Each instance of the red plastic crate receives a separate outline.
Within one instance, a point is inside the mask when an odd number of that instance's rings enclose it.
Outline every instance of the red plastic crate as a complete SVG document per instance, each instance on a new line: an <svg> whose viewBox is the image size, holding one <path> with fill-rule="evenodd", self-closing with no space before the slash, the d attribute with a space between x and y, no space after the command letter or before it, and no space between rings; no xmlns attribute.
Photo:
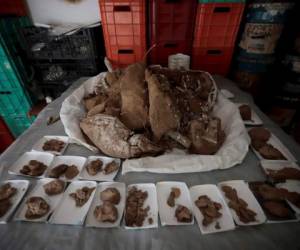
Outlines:
<svg viewBox="0 0 300 250"><path fill-rule="evenodd" d="M199 48L194 48L193 52L192 65L192 69L199 70L203 70L213 74L227 75L229 71L232 57L234 48L230 47L231 48L211 48L207 49Z"/></svg>
<svg viewBox="0 0 300 250"><path fill-rule="evenodd" d="M146 52L146 11L145 0L99 0L105 44L106 51L106 55L114 67L124 67L132 63L143 60Z"/></svg>
<svg viewBox="0 0 300 250"><path fill-rule="evenodd" d="M193 47L201 48L218 47L234 47L237 34L239 28L245 5L244 3L207 3L205 4L199 4L198 6L194 36Z"/></svg>
<svg viewBox="0 0 300 250"><path fill-rule="evenodd" d="M14 138L9 129L2 118L1 116L0 118L0 152L3 152L14 140Z"/></svg>
<svg viewBox="0 0 300 250"><path fill-rule="evenodd" d="M149 19L150 31L149 29L150 37L150 46L156 44L156 47L150 52L150 60L152 64L159 64L166 65L168 61L168 55L178 53L191 54L192 45L197 5L197 1L189 0L150 0L150 14Z"/></svg>
<svg viewBox="0 0 300 250"><path fill-rule="evenodd" d="M0 0L0 15L11 15L22 16L26 16L27 14L26 8L23 0Z"/></svg>

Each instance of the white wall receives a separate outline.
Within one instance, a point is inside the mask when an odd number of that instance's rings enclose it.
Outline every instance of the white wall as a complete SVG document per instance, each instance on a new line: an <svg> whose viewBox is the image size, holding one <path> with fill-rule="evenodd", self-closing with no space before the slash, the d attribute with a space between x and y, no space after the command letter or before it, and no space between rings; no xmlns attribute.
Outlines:
<svg viewBox="0 0 300 250"><path fill-rule="evenodd" d="M59 25L62 24L88 24L96 22L100 20L100 12L99 7L98 0L82 0L77 3L70 3L64 0L26 0L29 9L34 23Z"/></svg>

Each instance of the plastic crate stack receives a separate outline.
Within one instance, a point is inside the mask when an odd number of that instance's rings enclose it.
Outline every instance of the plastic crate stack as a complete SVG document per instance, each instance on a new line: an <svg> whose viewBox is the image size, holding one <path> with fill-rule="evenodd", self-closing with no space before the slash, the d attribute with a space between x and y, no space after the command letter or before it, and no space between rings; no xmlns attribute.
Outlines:
<svg viewBox="0 0 300 250"><path fill-rule="evenodd" d="M120 67L124 67L135 62L142 61L146 52L146 0L99 0L100 9L106 50L106 55L114 68Z"/></svg>
<svg viewBox="0 0 300 250"><path fill-rule="evenodd" d="M26 63L21 55L21 46L22 42L19 36L19 28L30 24L29 18L24 16L20 17L6 17L0 17L0 94L0 114L13 135L16 137L23 133L33 122L34 118L28 117L28 111L31 109L32 103L26 89L26 85L28 82L28 74L26 68ZM6 2L9 6L9 1L5 1L4 6ZM13 13L3 13L7 15ZM19 14L25 14L21 12ZM17 12L12 14L17 14Z"/></svg>
<svg viewBox="0 0 300 250"><path fill-rule="evenodd" d="M159 64L164 66L168 66L168 57L173 54L180 53L191 55L192 49L195 20L197 4L197 1L175 0L150 0L149 11L150 12L149 19L149 24L150 28L149 32L150 36L150 47L155 46L150 52L150 64Z"/></svg>
<svg viewBox="0 0 300 250"><path fill-rule="evenodd" d="M227 75L230 69L230 67L236 39L239 28L245 5L245 0L199 0L197 11L196 21L192 54L192 68L194 69L207 71L213 74Z"/></svg>
<svg viewBox="0 0 300 250"><path fill-rule="evenodd" d="M27 56L34 66L35 72L35 76L39 83L45 95L49 95L56 97L62 93L72 82L74 80L84 76L92 76L99 73L99 65L98 67L99 58L95 44L95 39L94 28L84 29L77 32L71 35L53 36L49 34L49 29L31 26L29 27L24 27L21 31Z"/></svg>
<svg viewBox="0 0 300 250"><path fill-rule="evenodd" d="M5 16L9 15L24 16L28 13L26 13L26 8L23 0L0 0L0 15L5 15Z"/></svg>
<svg viewBox="0 0 300 250"><path fill-rule="evenodd" d="M293 3L287 2L274 2L259 0L261 1L255 1L247 7L246 21L237 53L236 60L234 67L235 69L234 74L235 80L239 83L240 87L256 92L260 84L264 78L264 74L270 69L275 60L275 50L283 29L284 23L289 13L289 10L293 7Z"/></svg>

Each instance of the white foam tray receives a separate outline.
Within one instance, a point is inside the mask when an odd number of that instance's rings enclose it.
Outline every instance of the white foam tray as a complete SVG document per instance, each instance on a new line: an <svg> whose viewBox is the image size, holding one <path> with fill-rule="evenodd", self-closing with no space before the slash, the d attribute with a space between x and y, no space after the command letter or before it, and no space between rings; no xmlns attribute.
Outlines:
<svg viewBox="0 0 300 250"><path fill-rule="evenodd" d="M8 170L9 174L20 175L29 177L40 178L44 177L46 172L54 158L54 155L49 153L41 152L26 152L14 163L13 164ZM25 175L21 173L20 172L24 165L28 164L30 160L36 160L43 163L48 166L47 168L42 175L38 176L33 176Z"/></svg>
<svg viewBox="0 0 300 250"><path fill-rule="evenodd" d="M142 183L138 184L132 184L127 187L127 192L134 186L138 189L143 191L147 191L148 192L148 196L144 203L144 207L145 209L148 205L150 208L149 212L148 210L148 215L145 219L143 225L140 227L130 227L125 225L126 230L127 229L138 229L157 228L158 226L158 212L157 195L156 188L154 184L152 183ZM152 218L153 222L151 225L147 219ZM125 212L126 214L126 209Z"/></svg>
<svg viewBox="0 0 300 250"><path fill-rule="evenodd" d="M71 181L73 181L79 179L80 174L85 164L86 160L86 158L81 156L56 156L52 162L50 167L49 167L47 171L46 176L49 177L50 171L55 167L61 164L71 165L75 165L77 168L79 172L77 176L76 176L72 179L71 180L66 178L64 175L60 176L59 179L70 182Z"/></svg>
<svg viewBox="0 0 300 250"><path fill-rule="evenodd" d="M189 190L186 184L187 183L182 182L170 181L166 181L164 182L159 182L156 184L159 213L160 219L162 226L169 225L189 225L194 224L194 216L192 216L192 221L186 223L182 222L178 222L175 216L175 212L178 205L182 205L188 208L192 214L192 205ZM171 207L167 204L167 200L171 191L173 187L179 188L181 192L181 195L177 198L175 200L175 206Z"/></svg>
<svg viewBox="0 0 300 250"><path fill-rule="evenodd" d="M56 179L49 178L45 178L43 179L38 180L35 186L25 198L22 203L15 217L16 222L17 221L21 221L40 222L46 222L51 214L52 214L61 200L63 196L63 192L60 194L50 196L46 194L44 189L43 186L51 181L52 181ZM47 214L40 218L34 219L27 219L25 216L26 210L27 212L27 207L26 203L29 198L34 196L39 197L40 197L44 199L48 204L50 207L49 211Z"/></svg>
<svg viewBox="0 0 300 250"><path fill-rule="evenodd" d="M10 198L12 205L5 215L0 218L0 224L7 223L12 214L18 206L28 189L30 183L26 180L6 180L8 181L1 182L0 185L2 186L3 184L10 183L12 187L16 188L17 190L16 194Z"/></svg>
<svg viewBox="0 0 300 250"><path fill-rule="evenodd" d="M204 185L199 185L191 187L190 190L191 198L193 206L193 211L199 226L201 233L204 234L216 233L235 229L234 221L230 211L222 195L216 185L210 184L206 184ZM220 203L223 207L218 211L223 215L208 226L203 226L202 221L204 217L199 209L195 204L195 201L198 200L198 196L206 195L214 202ZM218 222L220 226L220 230L215 228L216 222Z"/></svg>
<svg viewBox="0 0 300 250"><path fill-rule="evenodd" d="M85 165L79 177L80 179L98 181L113 181L115 177L120 169L120 165L121 163L120 159L108 157L100 156L89 156L87 160ZM103 162L102 171L96 174L95 176L89 175L86 169L86 166L92 161L96 160L99 159ZM119 169L116 171L109 174L105 175L103 171L106 165L114 160L119 166Z"/></svg>
<svg viewBox="0 0 300 250"><path fill-rule="evenodd" d="M51 153L57 155L62 155L66 149L69 143L69 137L67 136L44 136L33 146L32 151L45 152ZM51 139L55 139L61 141L63 141L65 144L61 151L47 151L43 150L43 146L45 142L51 140Z"/></svg>
<svg viewBox="0 0 300 250"><path fill-rule="evenodd" d="M267 142L277 149L285 156L286 160L294 162L298 161L295 158L287 148L281 142L272 132L270 138ZM261 160L269 161L269 160L262 157L259 152L255 150L251 144L250 144L252 149L258 158ZM273 160L271 161L275 161L277 160ZM248 132L250 130L249 128ZM282 161L281 159L280 161Z"/></svg>
<svg viewBox="0 0 300 250"><path fill-rule="evenodd" d="M242 105L248 105L251 109L251 116L252 120L243 120L243 121L245 125L254 126L259 126L263 124L262 120L260 118L257 114L248 103L236 103L236 104L238 108Z"/></svg>
<svg viewBox="0 0 300 250"><path fill-rule="evenodd" d="M261 160L260 163L261 166L266 175L271 177L269 174L268 169L277 171L282 169L286 167L289 167L298 169L300 172L300 168L295 162L291 162L284 160Z"/></svg>
<svg viewBox="0 0 300 250"><path fill-rule="evenodd" d="M248 204L248 208L253 211L256 212L256 221L247 223L242 222L239 218L234 210L230 208L233 218L236 223L237 224L241 226L249 226L258 225L266 222L266 217L261 207L245 181L241 180L230 180L232 181L227 181L219 183L218 186L223 196L225 201L228 203L229 201L226 197L222 190L222 186L225 185L229 186L235 189L236 189L238 197L243 199Z"/></svg>
<svg viewBox="0 0 300 250"><path fill-rule="evenodd" d="M300 194L300 181L292 180L288 180L285 182L276 184L277 189L278 188L282 188L286 189L290 192L296 192ZM288 203L293 210L299 215L300 215L300 208L299 208L289 201L287 200Z"/></svg>
<svg viewBox="0 0 300 250"><path fill-rule="evenodd" d="M96 227L105 228L118 227L122 218L124 210L125 205L126 193L126 188L125 183L115 182L104 182L98 184L97 189L95 194L87 216L85 225L88 227ZM103 203L100 198L100 193L106 189L109 188L116 188L120 193L121 198L119 204L115 205L118 211L118 218L114 223L106 222L101 222L97 221L94 215L94 211L97 205L102 205Z"/></svg>
<svg viewBox="0 0 300 250"><path fill-rule="evenodd" d="M54 224L77 225L83 225L85 219L88 211L93 199L96 190L94 190L91 194L88 201L81 207L76 207L75 200L69 196L70 194L76 192L76 190L85 187L85 186L91 188L97 186L96 182L92 181L72 181L69 185L64 193L63 197L60 203L57 208L52 215L49 221L50 223Z"/></svg>

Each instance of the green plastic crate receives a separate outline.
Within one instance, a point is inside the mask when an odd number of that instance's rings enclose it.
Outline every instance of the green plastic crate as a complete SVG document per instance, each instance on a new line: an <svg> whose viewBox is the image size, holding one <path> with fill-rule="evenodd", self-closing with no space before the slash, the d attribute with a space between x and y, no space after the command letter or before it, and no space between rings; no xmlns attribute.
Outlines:
<svg viewBox="0 0 300 250"><path fill-rule="evenodd" d="M31 103L29 102L27 97L24 93L23 91L17 90L11 90L9 91L0 91L0 114L3 115L9 115L14 114L25 113L27 114L31 107Z"/></svg>
<svg viewBox="0 0 300 250"><path fill-rule="evenodd" d="M203 4L204 2L204 4L207 3L246 3L246 0L198 0L198 2Z"/></svg>
<svg viewBox="0 0 300 250"><path fill-rule="evenodd" d="M33 25L28 17L6 17L4 18L0 18L0 29L1 43L5 46L18 70L21 77L25 82L30 81L30 73L27 72L31 70L25 67L26 63L20 56L20 50L24 50L25 46L23 40L21 35L20 37L20 28Z"/></svg>
<svg viewBox="0 0 300 250"><path fill-rule="evenodd" d="M31 118L27 117L27 114L17 114L13 115L9 115L3 116L3 118L5 121L10 130L15 137L16 138L20 135L27 129L30 127L33 122L35 118Z"/></svg>

